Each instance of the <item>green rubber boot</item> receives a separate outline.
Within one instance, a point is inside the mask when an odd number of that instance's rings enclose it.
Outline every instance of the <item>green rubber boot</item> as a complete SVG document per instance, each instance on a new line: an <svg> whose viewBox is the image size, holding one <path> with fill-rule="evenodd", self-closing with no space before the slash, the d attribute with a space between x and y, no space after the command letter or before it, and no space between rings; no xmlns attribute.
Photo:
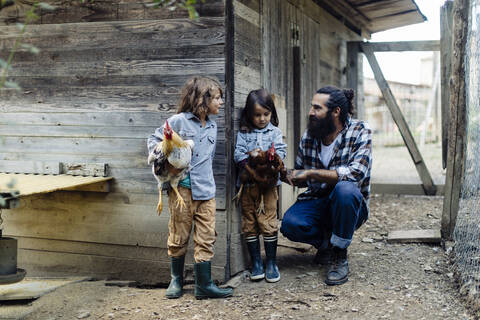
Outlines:
<svg viewBox="0 0 480 320"><path fill-rule="evenodd" d="M230 288L224 288L226 289L219 288L214 284L211 278L211 262L209 261L194 264L195 282L194 294L196 299L217 298L225 298L230 296L233 294L233 290Z"/></svg>
<svg viewBox="0 0 480 320"><path fill-rule="evenodd" d="M185 256L181 256L179 257L171 257L171 280L169 286L166 291L166 297L170 299L175 299L181 297L183 293L182 288L183 290L183 282L184 262Z"/></svg>

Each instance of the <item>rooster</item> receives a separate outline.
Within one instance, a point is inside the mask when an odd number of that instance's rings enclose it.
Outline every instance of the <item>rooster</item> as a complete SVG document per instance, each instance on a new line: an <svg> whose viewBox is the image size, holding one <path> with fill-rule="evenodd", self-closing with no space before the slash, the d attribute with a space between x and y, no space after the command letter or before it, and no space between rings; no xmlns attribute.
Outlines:
<svg viewBox="0 0 480 320"><path fill-rule="evenodd" d="M241 183L240 190L234 198L240 198L244 184L253 183L257 185L260 191L261 199L257 213L265 213L264 200L264 192L268 189L276 186L280 173L280 177L282 180L286 180L287 171L281 158L275 151L274 142L267 151L263 151L260 149L255 149L247 153L249 157L245 166L240 173L239 178Z"/></svg>
<svg viewBox="0 0 480 320"><path fill-rule="evenodd" d="M162 200L162 184L168 182L175 193L177 197L176 206L181 208L185 208L185 202L179 193L177 188L180 181L185 178L188 169L191 161L194 144L192 140L184 140L172 129L167 120L163 132L164 137L162 141L157 144L148 158L148 164L153 163L152 167L152 171L158 183L159 199L157 206L157 211L160 216L163 207Z"/></svg>

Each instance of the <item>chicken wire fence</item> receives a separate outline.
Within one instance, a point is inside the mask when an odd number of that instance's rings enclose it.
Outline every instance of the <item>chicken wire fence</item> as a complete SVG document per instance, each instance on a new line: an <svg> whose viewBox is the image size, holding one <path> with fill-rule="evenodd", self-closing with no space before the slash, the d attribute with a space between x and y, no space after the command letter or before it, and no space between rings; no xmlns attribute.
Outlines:
<svg viewBox="0 0 480 320"><path fill-rule="evenodd" d="M440 141L441 134L440 73L438 52L432 52L430 57L422 59L422 71L421 75L423 84L417 84L388 81L390 87L392 92L417 144L421 146L427 143L434 143ZM365 77L363 82L365 118L371 127L373 131L375 146L389 147L404 146L404 141L378 86L375 80Z"/></svg>
<svg viewBox="0 0 480 320"><path fill-rule="evenodd" d="M480 43L480 0L471 0L470 2L468 34L466 48L465 69L467 116L466 151L464 169L464 179L461 190L458 215L454 232L455 248L455 265L461 281L461 290L469 296L476 305L480 305L480 162L478 158L480 151L480 104L479 100L480 84L480 54L478 50Z"/></svg>

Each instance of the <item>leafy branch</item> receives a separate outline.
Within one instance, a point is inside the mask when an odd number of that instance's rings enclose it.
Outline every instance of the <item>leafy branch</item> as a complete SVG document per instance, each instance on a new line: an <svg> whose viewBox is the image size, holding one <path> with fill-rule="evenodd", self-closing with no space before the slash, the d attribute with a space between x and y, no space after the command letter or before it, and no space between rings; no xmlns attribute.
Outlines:
<svg viewBox="0 0 480 320"><path fill-rule="evenodd" d="M46 3L35 1L30 8L26 13L24 23L17 23L16 25L19 30L19 34L16 38L12 48L6 61L0 58L0 66L1 70L0 79L0 88L6 87L9 88L13 88L20 91L20 87L16 83L11 81L7 81L8 72L10 71L13 59L17 51L21 48L25 49L32 53L37 54L39 53L39 49L32 45L22 43L23 37L25 33L27 25L32 23L40 17L36 14L36 10L39 8L46 10L54 10L54 7ZM8 6L15 4L15 0L0 0L0 10Z"/></svg>
<svg viewBox="0 0 480 320"><path fill-rule="evenodd" d="M160 7L167 8L172 11L177 9L178 8L184 9L188 11L190 20L191 19L197 19L199 16L195 6L197 4L197 0L153 0L153 3L149 6L156 7ZM206 0L200 0L203 4Z"/></svg>

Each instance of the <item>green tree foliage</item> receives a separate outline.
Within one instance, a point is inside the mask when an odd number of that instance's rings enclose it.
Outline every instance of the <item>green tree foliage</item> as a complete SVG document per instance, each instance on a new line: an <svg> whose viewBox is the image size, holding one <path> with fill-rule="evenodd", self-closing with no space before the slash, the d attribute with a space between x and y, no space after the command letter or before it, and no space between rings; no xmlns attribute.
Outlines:
<svg viewBox="0 0 480 320"><path fill-rule="evenodd" d="M194 19L198 18L198 13L195 8L195 4L196 5L198 1L196 0L154 0L151 6L156 7L165 7L171 10L175 10L178 8L184 9L188 11L190 19ZM205 0L201 0L202 3Z"/></svg>
<svg viewBox="0 0 480 320"><path fill-rule="evenodd" d="M28 44L22 43L23 37L26 30L27 25L32 23L40 17L36 14L36 10L40 8L46 10L54 10L54 7L46 3L34 1L30 9L25 13L25 19L23 23L17 23L16 25L19 30L19 34L15 40L14 44L6 60L0 58L0 88L6 87L7 88L12 88L20 90L20 87L14 82L6 80L8 73L11 69L12 62L16 52L21 48L29 51L35 54L39 53L39 49L32 45ZM15 0L0 0L0 10L11 5L15 4Z"/></svg>

